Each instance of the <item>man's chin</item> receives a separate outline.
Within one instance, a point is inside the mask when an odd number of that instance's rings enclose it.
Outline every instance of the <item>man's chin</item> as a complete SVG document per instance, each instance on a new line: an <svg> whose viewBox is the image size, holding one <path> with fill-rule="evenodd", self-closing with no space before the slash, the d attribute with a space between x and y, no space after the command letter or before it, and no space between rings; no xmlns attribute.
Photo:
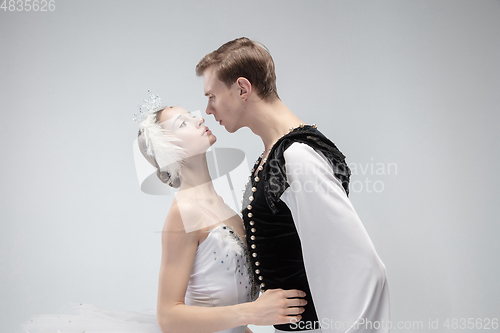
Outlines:
<svg viewBox="0 0 500 333"><path fill-rule="evenodd" d="M240 129L242 127L226 127L225 125L221 125L225 127L226 131L230 133L234 133Z"/></svg>

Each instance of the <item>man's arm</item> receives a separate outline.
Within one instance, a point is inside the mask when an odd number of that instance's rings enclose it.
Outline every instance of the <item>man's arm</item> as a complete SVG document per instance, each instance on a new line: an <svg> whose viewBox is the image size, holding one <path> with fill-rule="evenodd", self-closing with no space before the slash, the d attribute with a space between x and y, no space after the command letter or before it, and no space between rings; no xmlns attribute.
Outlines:
<svg viewBox="0 0 500 333"><path fill-rule="evenodd" d="M281 197L290 209L300 237L306 271L316 311L324 332L388 332L388 329L375 329L366 321L379 321L376 327L390 319L388 287L386 283L386 270L361 222L338 179L334 176L332 168L322 153L316 151L308 145L301 143L293 143L284 153L286 164L287 180L290 186Z"/></svg>

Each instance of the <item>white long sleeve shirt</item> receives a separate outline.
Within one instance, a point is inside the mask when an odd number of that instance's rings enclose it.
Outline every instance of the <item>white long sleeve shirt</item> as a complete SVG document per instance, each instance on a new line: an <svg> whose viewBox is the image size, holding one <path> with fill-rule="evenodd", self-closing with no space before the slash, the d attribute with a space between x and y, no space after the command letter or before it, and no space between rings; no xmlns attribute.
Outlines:
<svg viewBox="0 0 500 333"><path fill-rule="evenodd" d="M386 268L378 256L372 242L339 181L333 174L332 166L321 152L315 150L306 144L296 142L286 149L284 153L287 180L290 185L280 198L289 207L301 241L305 267L315 307L322 329L313 332L389 332L390 322L390 305L388 285L386 275Z"/></svg>

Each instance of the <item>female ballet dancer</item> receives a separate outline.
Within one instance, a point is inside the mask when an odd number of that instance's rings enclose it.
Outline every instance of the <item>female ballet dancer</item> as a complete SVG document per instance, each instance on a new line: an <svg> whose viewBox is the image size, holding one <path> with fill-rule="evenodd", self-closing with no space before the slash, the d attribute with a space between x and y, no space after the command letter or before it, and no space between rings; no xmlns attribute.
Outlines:
<svg viewBox="0 0 500 333"><path fill-rule="evenodd" d="M215 192L209 173L205 151L216 142L216 137L204 124L204 120L179 107L167 107L150 110L141 124L138 139L140 150L149 162L157 168L157 176L164 182L179 189L168 214L162 231L162 255L160 271L157 310L157 319L162 332L219 332L236 333L251 332L246 324L268 325L298 321L305 305L304 292L297 290L268 290L255 300L258 292L248 265L244 226L241 219Z"/></svg>

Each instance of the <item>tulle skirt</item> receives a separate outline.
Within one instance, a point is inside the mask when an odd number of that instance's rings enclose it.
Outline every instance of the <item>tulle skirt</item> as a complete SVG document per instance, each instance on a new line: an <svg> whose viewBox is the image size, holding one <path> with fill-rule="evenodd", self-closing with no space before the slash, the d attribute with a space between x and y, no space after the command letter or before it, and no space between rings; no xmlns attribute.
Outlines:
<svg viewBox="0 0 500 333"><path fill-rule="evenodd" d="M156 315L154 310L141 312L123 311L110 311L99 308L91 304L68 303L67 309L64 309L65 314L52 314L36 315L21 325L21 332L26 333L162 333L157 323Z"/></svg>

